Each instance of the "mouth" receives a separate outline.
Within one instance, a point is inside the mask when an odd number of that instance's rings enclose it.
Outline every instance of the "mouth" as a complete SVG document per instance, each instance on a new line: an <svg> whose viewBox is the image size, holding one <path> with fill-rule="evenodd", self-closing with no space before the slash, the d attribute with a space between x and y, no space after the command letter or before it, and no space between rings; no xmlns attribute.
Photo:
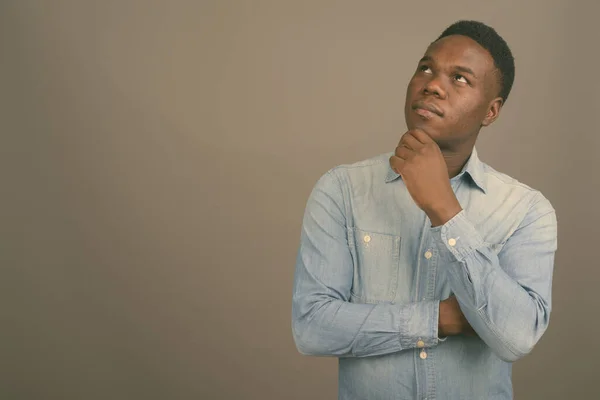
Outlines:
<svg viewBox="0 0 600 400"><path fill-rule="evenodd" d="M443 113L438 107L431 103L427 103L419 101L412 104L412 109L419 115L425 118L430 118L436 116L443 117Z"/></svg>

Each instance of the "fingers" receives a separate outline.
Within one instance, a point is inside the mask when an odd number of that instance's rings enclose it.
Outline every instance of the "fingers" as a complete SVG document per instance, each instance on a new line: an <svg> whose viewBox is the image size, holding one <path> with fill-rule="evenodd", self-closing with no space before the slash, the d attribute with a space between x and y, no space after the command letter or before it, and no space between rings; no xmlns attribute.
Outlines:
<svg viewBox="0 0 600 400"><path fill-rule="evenodd" d="M403 143L403 138L400 144L396 147L394 155L390 157L390 165L395 172L401 175L406 161L413 157L415 153L415 151L408 147L407 148L407 144ZM412 140L417 141L413 138Z"/></svg>
<svg viewBox="0 0 600 400"><path fill-rule="evenodd" d="M414 152L414 151L402 144L400 144L395 150L395 156L396 156L404 160L408 160L409 159L413 156Z"/></svg>
<svg viewBox="0 0 600 400"><path fill-rule="evenodd" d="M390 165L393 170L398 174L401 175L405 162L405 160L397 156L394 155L390 157Z"/></svg>
<svg viewBox="0 0 600 400"><path fill-rule="evenodd" d="M402 144L410 149L414 151L418 151L423 145L417 138L410 134L410 131L403 135L400 141L400 144Z"/></svg>
<svg viewBox="0 0 600 400"><path fill-rule="evenodd" d="M435 143L427 133L420 129L414 129L407 132L402 136L398 145L395 150L395 154L390 159L390 165L395 172L401 175L406 161L411 159L418 153L425 148L425 146L431 143Z"/></svg>

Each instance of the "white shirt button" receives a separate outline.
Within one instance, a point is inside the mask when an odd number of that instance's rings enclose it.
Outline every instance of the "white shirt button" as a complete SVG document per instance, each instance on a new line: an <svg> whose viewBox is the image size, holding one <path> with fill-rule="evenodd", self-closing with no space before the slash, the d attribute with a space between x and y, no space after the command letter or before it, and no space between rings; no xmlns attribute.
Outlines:
<svg viewBox="0 0 600 400"><path fill-rule="evenodd" d="M369 235L365 235L363 239L365 241L363 242L369 243L371 241L371 237Z"/></svg>
<svg viewBox="0 0 600 400"><path fill-rule="evenodd" d="M430 251L426 251L424 255L426 259L430 259L432 256L432 252Z"/></svg>
<svg viewBox="0 0 600 400"><path fill-rule="evenodd" d="M417 343L417 347L419 348L423 348L425 345L425 343L421 340L420 339Z"/></svg>
<svg viewBox="0 0 600 400"><path fill-rule="evenodd" d="M420 354L420 358L424 360L425 359L427 358L427 353L425 351L421 351Z"/></svg>
<svg viewBox="0 0 600 400"><path fill-rule="evenodd" d="M448 244L453 247L454 246L456 245L456 240L453 238L452 238L448 240Z"/></svg>

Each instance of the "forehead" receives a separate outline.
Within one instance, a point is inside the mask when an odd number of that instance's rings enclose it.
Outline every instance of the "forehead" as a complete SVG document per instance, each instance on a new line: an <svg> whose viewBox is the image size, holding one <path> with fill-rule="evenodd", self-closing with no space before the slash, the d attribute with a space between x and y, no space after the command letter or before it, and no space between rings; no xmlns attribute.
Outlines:
<svg viewBox="0 0 600 400"><path fill-rule="evenodd" d="M449 67L460 66L469 68L474 71L476 75L482 77L490 74L496 69L491 54L474 40L468 37L460 35L451 35L432 43L426 50L425 55L431 58L435 63L445 67Z"/></svg>

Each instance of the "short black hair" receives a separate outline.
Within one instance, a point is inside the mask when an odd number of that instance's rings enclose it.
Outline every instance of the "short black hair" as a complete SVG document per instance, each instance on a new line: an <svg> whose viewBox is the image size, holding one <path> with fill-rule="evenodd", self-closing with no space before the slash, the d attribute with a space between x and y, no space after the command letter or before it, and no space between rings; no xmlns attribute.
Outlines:
<svg viewBox="0 0 600 400"><path fill-rule="evenodd" d="M500 91L499 96L506 102L512 87L514 81L515 71L514 58L508 45L502 37L491 27L479 21L467 20L460 20L446 28L440 36L435 40L437 41L447 36L454 35L461 35L471 38L489 52L493 59L496 67L500 73Z"/></svg>

